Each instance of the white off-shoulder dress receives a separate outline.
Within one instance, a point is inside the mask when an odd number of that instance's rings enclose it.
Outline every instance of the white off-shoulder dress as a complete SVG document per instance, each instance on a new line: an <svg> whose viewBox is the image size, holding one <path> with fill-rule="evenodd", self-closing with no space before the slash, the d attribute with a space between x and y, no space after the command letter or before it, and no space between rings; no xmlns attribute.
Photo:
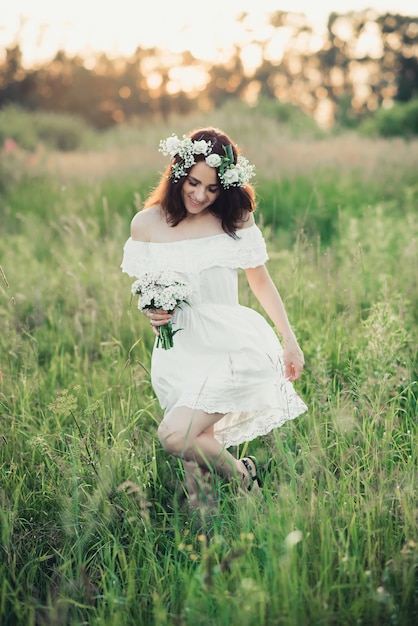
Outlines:
<svg viewBox="0 0 418 626"><path fill-rule="evenodd" d="M295 391L291 382L285 380L281 345L273 329L263 316L250 308L240 305L238 298L238 270L260 266L268 260L266 245L260 230L256 224L237 232L238 240L226 234L166 243L139 242L129 238L124 247L122 271L133 277L140 278L144 273L165 270L174 271L193 288L189 305L177 310L173 318L173 329L182 328L174 337L174 347L168 350L154 346L151 365L151 381L161 407L167 412L173 408L183 406L211 413L220 413L224 416L215 424L215 437L226 447L238 445L262 435L305 412L308 408Z"/></svg>

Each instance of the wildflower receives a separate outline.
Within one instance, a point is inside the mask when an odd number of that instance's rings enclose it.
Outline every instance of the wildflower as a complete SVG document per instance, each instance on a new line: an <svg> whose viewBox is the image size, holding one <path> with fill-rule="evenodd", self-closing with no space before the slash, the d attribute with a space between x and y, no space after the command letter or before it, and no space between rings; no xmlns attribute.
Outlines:
<svg viewBox="0 0 418 626"><path fill-rule="evenodd" d="M293 547L302 540L303 536L303 535L302 531L298 530L293 530L295 531L290 532L285 539L285 544L288 549L290 549Z"/></svg>

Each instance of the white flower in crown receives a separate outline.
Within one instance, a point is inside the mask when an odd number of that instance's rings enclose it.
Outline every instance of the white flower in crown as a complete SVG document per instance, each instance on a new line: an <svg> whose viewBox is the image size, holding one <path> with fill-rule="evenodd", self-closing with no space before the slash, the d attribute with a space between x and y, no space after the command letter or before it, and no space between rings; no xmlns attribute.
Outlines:
<svg viewBox="0 0 418 626"><path fill-rule="evenodd" d="M239 184L244 184L249 181L249 179L255 175L254 169L254 165L250 164L248 160L244 157L240 155L237 160L236 169L238 173L239 180Z"/></svg>
<svg viewBox="0 0 418 626"><path fill-rule="evenodd" d="M161 142L160 145L164 143L165 145L160 147L164 147L164 151L163 151L165 155L175 156L177 153L179 148L180 142L180 141L177 136L173 135L165 140L165 142Z"/></svg>
<svg viewBox="0 0 418 626"><path fill-rule="evenodd" d="M226 185L230 186L238 183L239 181L239 173L236 167L232 167L230 168L225 170L224 174L223 175L223 183Z"/></svg>
<svg viewBox="0 0 418 626"><path fill-rule="evenodd" d="M206 160L207 165L208 165L215 168L220 166L222 161L222 160L219 154L213 153L206 157L205 162Z"/></svg>
<svg viewBox="0 0 418 626"><path fill-rule="evenodd" d="M249 181L251 177L255 175L254 170L254 166L250 164L246 158L240 155L237 158L237 162L235 165L232 145L223 146L224 152L224 156L220 157L221 162L219 168L218 175L224 188L227 189L232 186L244 186Z"/></svg>
<svg viewBox="0 0 418 626"><path fill-rule="evenodd" d="M249 164L248 160L241 156L238 156L236 165L234 162L234 155L231 145L223 146L224 154L222 156L216 153L211 153L212 145L210 141L203 140L197 140L193 141L184 135L181 141L174 133L172 136L160 141L159 150L166 156L170 156L173 160L177 155L181 160L172 164L169 178L176 182L186 175L191 167L196 163L195 155L204 155L206 164L214 168L218 168L218 176L225 190L232 186L244 186L254 174L254 166Z"/></svg>
<svg viewBox="0 0 418 626"><path fill-rule="evenodd" d="M172 158L179 156L182 161L172 164L170 177L176 182L182 177L187 175L188 170L196 163L194 155L206 155L210 153L211 149L211 142L203 140L193 141L189 138L185 136L180 140L174 133L172 136L160 141L159 151Z"/></svg>
<svg viewBox="0 0 418 626"><path fill-rule="evenodd" d="M198 141L194 141L193 146L193 150L195 154L204 154L204 155L208 154L208 151L210 151L210 146L211 146L210 142L206 142L205 140L200 140Z"/></svg>

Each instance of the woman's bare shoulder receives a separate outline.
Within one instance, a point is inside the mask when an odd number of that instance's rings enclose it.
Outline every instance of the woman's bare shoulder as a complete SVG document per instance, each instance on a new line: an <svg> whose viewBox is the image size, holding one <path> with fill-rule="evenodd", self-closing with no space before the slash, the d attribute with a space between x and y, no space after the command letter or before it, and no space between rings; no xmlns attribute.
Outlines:
<svg viewBox="0 0 418 626"><path fill-rule="evenodd" d="M162 217L162 211L160 205L155 205L136 213L131 222L131 235L132 239L140 241L147 242L152 240L152 232L161 221Z"/></svg>

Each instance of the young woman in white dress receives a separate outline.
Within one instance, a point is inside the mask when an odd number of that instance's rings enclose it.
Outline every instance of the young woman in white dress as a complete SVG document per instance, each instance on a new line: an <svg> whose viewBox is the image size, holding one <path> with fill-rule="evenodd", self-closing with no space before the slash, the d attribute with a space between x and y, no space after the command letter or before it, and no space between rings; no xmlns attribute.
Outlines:
<svg viewBox="0 0 418 626"><path fill-rule="evenodd" d="M201 487L198 477L213 472L227 479L241 481L242 486L255 492L260 489L256 465L252 457L236 459L227 449L266 433L306 411L306 406L296 393L292 384L303 373L304 357L288 319L282 300L265 266L268 257L263 237L254 220L255 194L249 180L254 175L253 168L226 134L214 127L194 131L181 139L174 135L160 142L160 150L171 159L158 185L131 223L131 235L125 245L121 270L137 278L151 271L173 271L192 287L189 305L176 309L171 315L168 311L148 309L144 311L157 337L160 327L171 321L174 328L182 329L175 335L173 348L165 350L155 344L152 357L151 372L152 385L164 412L158 431L160 442L167 452L183 459L188 494L196 498ZM255 310L239 305L237 271L244 269L250 287L281 337L283 347L271 325Z"/></svg>

